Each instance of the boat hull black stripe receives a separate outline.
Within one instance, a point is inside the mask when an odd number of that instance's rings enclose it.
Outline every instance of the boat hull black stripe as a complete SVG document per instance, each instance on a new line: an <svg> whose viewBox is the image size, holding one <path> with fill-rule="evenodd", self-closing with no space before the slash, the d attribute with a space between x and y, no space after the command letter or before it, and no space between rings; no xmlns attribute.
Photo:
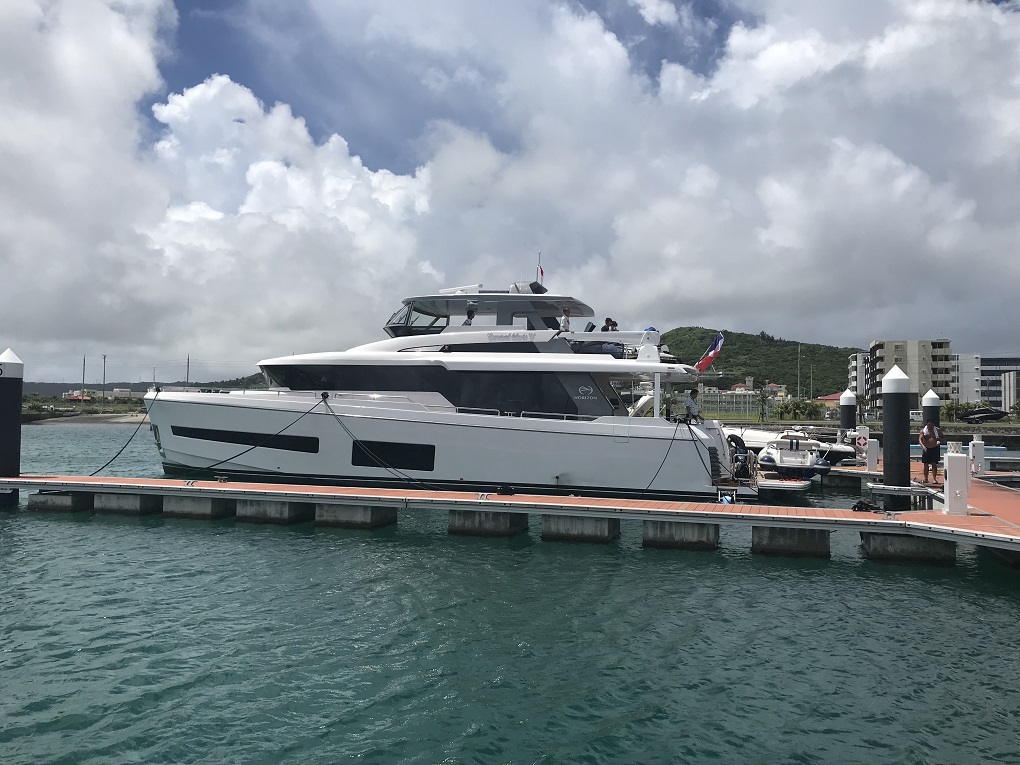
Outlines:
<svg viewBox="0 0 1020 765"><path fill-rule="evenodd" d="M315 454L319 453L319 441L317 437L289 435L277 435L262 433L220 430L172 425L170 430L174 436L208 441L212 441L287 451Z"/></svg>
<svg viewBox="0 0 1020 765"><path fill-rule="evenodd" d="M352 452L352 465L363 467L387 467L396 469L432 472L435 468L435 446L430 444L422 444L376 441L359 441L353 441Z"/></svg>

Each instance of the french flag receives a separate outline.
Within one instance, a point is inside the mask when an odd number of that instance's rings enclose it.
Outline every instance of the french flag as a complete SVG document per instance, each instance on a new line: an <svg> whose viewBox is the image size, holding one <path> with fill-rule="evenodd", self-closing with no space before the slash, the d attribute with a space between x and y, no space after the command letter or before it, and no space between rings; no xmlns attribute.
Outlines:
<svg viewBox="0 0 1020 765"><path fill-rule="evenodd" d="M711 365L720 352L724 342L724 338L723 333L719 332L708 349L698 362L694 365L699 372L705 372Z"/></svg>

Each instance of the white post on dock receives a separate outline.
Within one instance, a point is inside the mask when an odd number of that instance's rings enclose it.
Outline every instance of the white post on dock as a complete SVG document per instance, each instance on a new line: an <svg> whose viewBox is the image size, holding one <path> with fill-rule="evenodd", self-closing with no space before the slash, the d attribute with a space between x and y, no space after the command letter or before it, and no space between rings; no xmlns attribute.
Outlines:
<svg viewBox="0 0 1020 765"><path fill-rule="evenodd" d="M985 442L976 436L969 444L969 451L971 463L971 469L974 475L981 475L985 473L987 468L985 458Z"/></svg>
<svg viewBox="0 0 1020 765"><path fill-rule="evenodd" d="M866 470L869 472L878 472L879 443L876 439L870 438L867 440L866 455Z"/></svg>
<svg viewBox="0 0 1020 765"><path fill-rule="evenodd" d="M0 355L0 477L20 477L21 433L21 412L23 392L24 365L14 352L9 348ZM19 500L19 491L15 490L0 490L0 508L16 508Z"/></svg>
<svg viewBox="0 0 1020 765"><path fill-rule="evenodd" d="M967 515L968 501L968 492L970 477L968 456L960 452L958 448L954 452L950 444L950 451L945 455L944 479L945 513L951 515Z"/></svg>

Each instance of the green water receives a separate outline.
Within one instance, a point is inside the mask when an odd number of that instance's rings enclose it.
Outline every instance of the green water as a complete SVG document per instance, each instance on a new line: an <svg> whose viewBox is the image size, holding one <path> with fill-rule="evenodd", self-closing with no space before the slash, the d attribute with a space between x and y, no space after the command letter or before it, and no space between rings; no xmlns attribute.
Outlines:
<svg viewBox="0 0 1020 765"><path fill-rule="evenodd" d="M967 547L955 567L874 564L862 559L852 534L833 534L831 561L801 561L749 555L749 529L723 527L721 550L708 553L642 550L638 524L624 524L621 542L604 546L540 542L537 518L529 534L507 541L447 536L443 513L401 514L399 527L369 533L316 528L18 512L0 518L0 763L745 763L1020 763L1020 574ZM23 470L89 473L114 454L134 428L61 424L24 429ZM145 430L108 473L159 474L150 435Z"/></svg>

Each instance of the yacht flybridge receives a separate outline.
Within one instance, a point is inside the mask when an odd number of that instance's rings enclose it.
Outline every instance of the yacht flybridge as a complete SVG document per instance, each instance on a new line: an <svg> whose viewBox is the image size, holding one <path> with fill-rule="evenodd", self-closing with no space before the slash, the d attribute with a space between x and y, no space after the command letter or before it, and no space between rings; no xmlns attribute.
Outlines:
<svg viewBox="0 0 1020 765"><path fill-rule="evenodd" d="M678 498L753 497L755 488L733 478L731 448L717 420L697 424L671 421L660 416L674 386L689 387L699 373L660 351L658 331L595 333L592 308L575 298L548 294L542 285L521 283L499 292L473 285L405 299L384 327L390 338L347 350L265 359L259 365L270 386L268 390L213 392L151 390L144 398L165 472L169 475L223 475L250 479L421 488ZM572 330L585 321L584 331L561 331L558 323L568 308Z"/></svg>

